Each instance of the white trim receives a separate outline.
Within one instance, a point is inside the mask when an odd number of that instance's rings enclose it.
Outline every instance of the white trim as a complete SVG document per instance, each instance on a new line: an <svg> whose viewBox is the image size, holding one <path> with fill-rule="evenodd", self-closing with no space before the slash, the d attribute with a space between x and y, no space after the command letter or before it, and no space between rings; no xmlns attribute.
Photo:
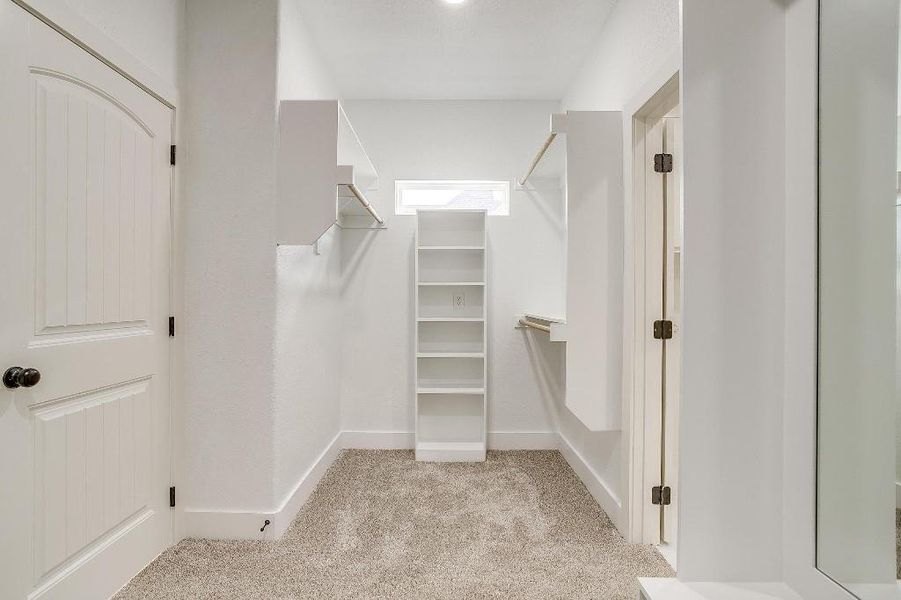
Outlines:
<svg viewBox="0 0 901 600"><path fill-rule="evenodd" d="M625 517L622 503L618 496L612 491L608 485L577 450L572 446L567 439L560 434L559 439L559 449L564 458L620 532L623 531L622 523Z"/></svg>
<svg viewBox="0 0 901 600"><path fill-rule="evenodd" d="M181 512L184 537L215 539L230 539L271 540L278 539L284 534L327 470L344 449L398 449L413 450L414 433L404 431L359 431L347 430L338 433L329 445L301 478L276 511L219 511L188 508ZM540 431L536 432L489 432L489 449L502 450L559 450L579 478L618 528L622 509L621 502L610 488L569 443L556 432ZM258 531L266 519L272 521L264 532Z"/></svg>
<svg viewBox="0 0 901 600"><path fill-rule="evenodd" d="M508 432L496 431L488 433L488 450L556 450L560 448L560 437L558 433L549 431L529 432Z"/></svg>
<svg viewBox="0 0 901 600"><path fill-rule="evenodd" d="M779 582L745 583L710 582L681 582L674 578L638 578L642 600L801 600L800 596L783 583Z"/></svg>
<svg viewBox="0 0 901 600"><path fill-rule="evenodd" d="M103 32L85 19L65 3L58 0L11 0L16 4L66 37L71 41L103 62L171 108L178 106L178 91L173 82L168 82L152 69L111 39Z"/></svg>
<svg viewBox="0 0 901 600"><path fill-rule="evenodd" d="M817 207L818 163L817 108L818 98L817 57L819 29L817 0L798 0L786 7L786 108L785 157L786 197L792 200L785 203L786 236L785 241L785 351L784 355L785 393L783 420L783 466L782 547L783 579L804 597L820 600L844 600L853 596L815 568L816 428L817 297Z"/></svg>
<svg viewBox="0 0 901 600"><path fill-rule="evenodd" d="M901 482L896 482L895 486L896 494L896 508L901 508Z"/></svg>
<svg viewBox="0 0 901 600"><path fill-rule="evenodd" d="M414 433L405 431L346 431L341 432L341 447L345 449L407 449L412 450L414 447Z"/></svg>
<svg viewBox="0 0 901 600"><path fill-rule="evenodd" d="M328 469L340 454L342 433L338 433L309 469L302 476L294 488L286 497L275 511L212 511L189 509L183 510L183 519L184 533L186 537L214 539L229 539L272 540L281 538ZM263 532L259 531L267 518L270 522Z"/></svg>
<svg viewBox="0 0 901 600"><path fill-rule="evenodd" d="M640 116L642 109L676 77L681 77L682 58L680 50L671 54L662 65L624 106L623 117L623 152L625 197L627 204L624 214L625 245L624 250L624 264L626 269L624 281L623 348L623 436L622 447L624 455L622 481L626 483L621 531L630 543L643 543L643 527L645 438L644 433L645 372L644 367L645 339L635 333L641 325L637 320L644 320L644 271L638 272L644 261L644 205L636 206L635 168L634 164L635 146L635 119ZM679 105L682 105L680 80L679 85ZM637 211L641 208L641 219L637 221ZM637 307L641 297L641 309Z"/></svg>
<svg viewBox="0 0 901 600"><path fill-rule="evenodd" d="M410 450L414 448L414 433L402 431L360 431L346 430L341 433L341 448L346 449L405 449ZM552 431L524 432L500 432L488 432L488 450L555 450L559 448L559 435Z"/></svg>
<svg viewBox="0 0 901 600"><path fill-rule="evenodd" d="M510 182L505 180L395 180L395 216L415 216L417 210L438 211L459 211L468 212L484 210L488 216L510 216ZM403 194L408 191L427 191L468 192L484 192L501 193L503 200L500 205L493 208L489 206L457 208L445 205L431 204L403 203Z"/></svg>

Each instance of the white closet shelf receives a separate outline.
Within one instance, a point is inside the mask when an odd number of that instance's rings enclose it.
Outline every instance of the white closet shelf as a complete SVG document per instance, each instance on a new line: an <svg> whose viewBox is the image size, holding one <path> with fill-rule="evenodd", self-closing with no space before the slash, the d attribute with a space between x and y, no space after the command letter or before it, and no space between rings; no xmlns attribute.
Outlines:
<svg viewBox="0 0 901 600"><path fill-rule="evenodd" d="M442 395L482 395L486 392L484 387L470 387L466 386L458 387L452 387L440 386L438 387L422 386L417 388L417 394Z"/></svg>
<svg viewBox="0 0 901 600"><path fill-rule="evenodd" d="M435 245L431 246L419 246L417 249L431 251L431 250L442 251L452 251L456 250L467 251L481 251L485 249L485 247L480 245L468 246L463 245L459 246L447 245L444 246Z"/></svg>
<svg viewBox="0 0 901 600"><path fill-rule="evenodd" d="M277 150L277 243L287 245L311 245L334 225L347 229L384 229L384 221L366 197L365 192L377 189L379 176L338 100L284 100L279 103L278 122L279 142Z"/></svg>
<svg viewBox="0 0 901 600"><path fill-rule="evenodd" d="M420 322L451 322L449 323L458 322L484 322L485 319L481 317L420 317L416 320Z"/></svg>
<svg viewBox="0 0 901 600"><path fill-rule="evenodd" d="M481 352L417 352L417 358L485 358L485 353Z"/></svg>
<svg viewBox="0 0 901 600"><path fill-rule="evenodd" d="M484 286L486 282L475 282L471 281L467 282L462 281L456 282L423 282L421 281L417 284L420 286Z"/></svg>
<svg viewBox="0 0 901 600"><path fill-rule="evenodd" d="M488 275L485 211L420 211L417 215L414 261L414 312L415 318L413 377L415 401L415 457L416 461L455 462L484 461L486 457L488 381L487 364L487 305Z"/></svg>
<svg viewBox="0 0 901 600"><path fill-rule="evenodd" d="M416 455L418 460L438 462L445 461L477 461L484 460L485 450L486 452L485 444L481 442L420 442L416 444Z"/></svg>

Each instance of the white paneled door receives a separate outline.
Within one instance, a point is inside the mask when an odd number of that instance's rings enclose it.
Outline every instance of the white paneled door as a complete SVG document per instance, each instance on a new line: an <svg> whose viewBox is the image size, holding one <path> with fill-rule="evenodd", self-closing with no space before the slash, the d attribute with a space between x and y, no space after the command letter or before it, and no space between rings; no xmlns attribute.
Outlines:
<svg viewBox="0 0 901 600"><path fill-rule="evenodd" d="M0 598L101 599L109 596L171 543L172 531L168 494L170 482L169 375L170 166L171 110L95 58L11 2L0 0L0 280L0 372L16 366L24 370L10 373L0 391Z"/></svg>

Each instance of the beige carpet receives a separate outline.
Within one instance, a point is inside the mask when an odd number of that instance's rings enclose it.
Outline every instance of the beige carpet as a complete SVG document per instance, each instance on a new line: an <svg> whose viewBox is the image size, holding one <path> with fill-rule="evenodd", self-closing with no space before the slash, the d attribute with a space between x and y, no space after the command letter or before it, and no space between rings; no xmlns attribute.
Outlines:
<svg viewBox="0 0 901 600"><path fill-rule="evenodd" d="M627 544L557 451L490 452L487 462L474 464L416 464L410 451L345 451L328 472L285 536L279 542L239 542L185 540L163 554L117 595L116 599L377 599L564 599L635 600L638 576L672 576L671 568L653 547Z"/></svg>

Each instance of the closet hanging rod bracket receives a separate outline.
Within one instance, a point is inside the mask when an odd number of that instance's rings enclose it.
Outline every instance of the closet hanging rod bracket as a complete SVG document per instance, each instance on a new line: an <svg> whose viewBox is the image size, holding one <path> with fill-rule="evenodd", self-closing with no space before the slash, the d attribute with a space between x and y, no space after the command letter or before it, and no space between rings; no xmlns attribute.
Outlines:
<svg viewBox="0 0 901 600"><path fill-rule="evenodd" d="M553 317L530 313L525 313L517 318L515 328L525 330L532 329L547 333L551 342L566 342L568 337L566 329L566 323L565 318Z"/></svg>
<svg viewBox="0 0 901 600"><path fill-rule="evenodd" d="M549 133L544 142L532 160L525 175L518 180L519 186L524 186L553 143L558 134L565 133L566 123L566 113L551 114L550 122Z"/></svg>
<svg viewBox="0 0 901 600"><path fill-rule="evenodd" d="M378 214L364 195L357 187L354 183L347 183L345 184L348 189L356 198L363 207L379 225L384 225L384 221Z"/></svg>
<svg viewBox="0 0 901 600"><path fill-rule="evenodd" d="M520 327L526 328L530 328L545 332L550 333L551 329L549 325L544 325L539 323L533 322L525 318L520 318L518 322Z"/></svg>

